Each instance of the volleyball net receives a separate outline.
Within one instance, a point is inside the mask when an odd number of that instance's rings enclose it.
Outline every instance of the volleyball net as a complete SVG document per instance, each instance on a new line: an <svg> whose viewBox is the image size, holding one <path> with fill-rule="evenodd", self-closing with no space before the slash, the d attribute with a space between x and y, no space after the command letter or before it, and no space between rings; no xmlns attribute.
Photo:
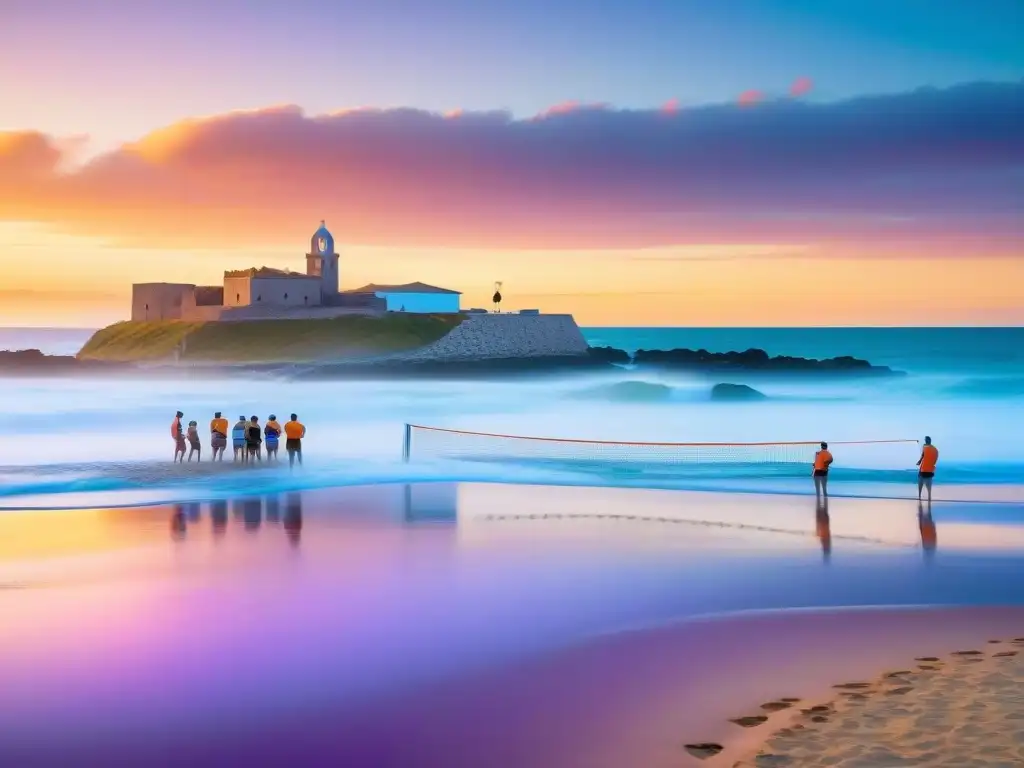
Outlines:
<svg viewBox="0 0 1024 768"><path fill-rule="evenodd" d="M406 424L402 456L405 461L448 459L517 463L559 463L570 465L599 463L613 465L631 464L687 467L705 465L752 467L811 465L821 441L756 442L752 443L616 441L538 437L478 432L410 424ZM896 462L906 466L905 460L914 455L919 441L911 439L830 441L829 450L841 453L846 465L877 466Z"/></svg>

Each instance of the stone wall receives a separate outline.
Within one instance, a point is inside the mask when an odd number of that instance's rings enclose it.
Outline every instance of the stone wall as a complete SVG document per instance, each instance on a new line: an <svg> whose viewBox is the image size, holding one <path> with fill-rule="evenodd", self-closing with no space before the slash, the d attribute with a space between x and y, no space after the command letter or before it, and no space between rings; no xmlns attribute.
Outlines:
<svg viewBox="0 0 1024 768"><path fill-rule="evenodd" d="M225 322L234 322L268 320L286 320L323 319L352 315L364 315L379 316L385 314L384 308L372 306L337 306L291 307L267 305L257 306L222 308L215 319Z"/></svg>
<svg viewBox="0 0 1024 768"><path fill-rule="evenodd" d="M455 329L438 341L414 351L388 356L387 361L432 362L517 358L562 357L587 354L588 345L573 317L569 315L469 314Z"/></svg>
<svg viewBox="0 0 1024 768"><path fill-rule="evenodd" d="M179 320L183 318L187 303L192 297L195 286L191 284L161 283L133 284L131 320L136 321L150 321Z"/></svg>

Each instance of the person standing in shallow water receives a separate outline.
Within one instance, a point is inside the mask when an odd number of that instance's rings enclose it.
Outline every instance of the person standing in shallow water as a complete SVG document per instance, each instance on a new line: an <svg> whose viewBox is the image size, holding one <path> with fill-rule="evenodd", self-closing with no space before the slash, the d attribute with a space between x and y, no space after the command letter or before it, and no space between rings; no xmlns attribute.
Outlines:
<svg viewBox="0 0 1024 768"><path fill-rule="evenodd" d="M268 460L277 460L277 456L279 444L279 438L282 430L280 425L276 420L276 415L271 414L264 428L265 444Z"/></svg>
<svg viewBox="0 0 1024 768"><path fill-rule="evenodd" d="M212 458L213 461L223 461L223 456L226 446L229 427L227 419L223 418L221 412L216 412L210 423Z"/></svg>
<svg viewBox="0 0 1024 768"><path fill-rule="evenodd" d="M183 412L177 411L171 426L171 435L175 445L174 459L171 461L179 463L183 462L185 456L186 444L184 431L181 422L183 416Z"/></svg>
<svg viewBox="0 0 1024 768"><path fill-rule="evenodd" d="M187 461L191 462L194 454L196 457L197 463L201 461L201 443L197 423L195 420L189 422L187 436L190 447Z"/></svg>
<svg viewBox="0 0 1024 768"><path fill-rule="evenodd" d="M828 473L833 460L832 454L828 450L827 442L821 442L819 451L815 454L812 472L815 488L816 498L821 497L827 498L828 493L827 491Z"/></svg>
<svg viewBox="0 0 1024 768"><path fill-rule="evenodd" d="M930 506L932 499L932 485L939 455L937 448L932 444L932 440L930 436L924 438L924 444L921 455L917 463L918 469L918 500L921 501L923 489L927 488L927 497Z"/></svg>
<svg viewBox="0 0 1024 768"><path fill-rule="evenodd" d="M284 429L286 437L286 450L288 454L290 467L294 466L295 459L297 458L300 465L302 464L302 447L301 442L305 435L306 430L303 424L298 421L297 414L293 413L290 416L290 421L286 423Z"/></svg>
<svg viewBox="0 0 1024 768"><path fill-rule="evenodd" d="M244 416L239 416L238 421L232 428L233 461L240 461L244 463L246 460L246 446L247 422Z"/></svg>
<svg viewBox="0 0 1024 768"><path fill-rule="evenodd" d="M261 461L262 431L258 422L258 417L254 415L250 419L246 433L246 442L248 453L248 461Z"/></svg>

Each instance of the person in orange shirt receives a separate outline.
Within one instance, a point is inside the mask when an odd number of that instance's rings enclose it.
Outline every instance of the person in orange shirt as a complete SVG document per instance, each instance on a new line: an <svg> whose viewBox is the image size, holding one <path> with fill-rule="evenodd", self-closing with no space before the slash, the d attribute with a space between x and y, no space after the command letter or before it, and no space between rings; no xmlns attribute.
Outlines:
<svg viewBox="0 0 1024 768"><path fill-rule="evenodd" d="M288 454L290 467L293 466L297 456L300 466L302 463L302 455L301 440L304 438L306 430L304 426L297 418L297 414L292 413L289 421L285 424L284 429L286 440L286 450Z"/></svg>
<svg viewBox="0 0 1024 768"><path fill-rule="evenodd" d="M815 454L812 472L812 476L814 480L816 498L823 496L827 498L827 488L828 474L830 466L833 462L833 455L828 451L828 447L826 442L821 442L819 451Z"/></svg>
<svg viewBox="0 0 1024 768"><path fill-rule="evenodd" d="M932 485L937 463L939 457L939 453L937 449L933 444L930 436L924 437L924 444L921 455L917 463L919 469L918 476L918 499L920 502L923 488L927 488L928 499L929 505L932 500Z"/></svg>
<svg viewBox="0 0 1024 768"><path fill-rule="evenodd" d="M216 412L210 423L211 441L211 445L213 452L213 461L223 461L223 456L226 445L229 426L228 420L222 417L222 412Z"/></svg>

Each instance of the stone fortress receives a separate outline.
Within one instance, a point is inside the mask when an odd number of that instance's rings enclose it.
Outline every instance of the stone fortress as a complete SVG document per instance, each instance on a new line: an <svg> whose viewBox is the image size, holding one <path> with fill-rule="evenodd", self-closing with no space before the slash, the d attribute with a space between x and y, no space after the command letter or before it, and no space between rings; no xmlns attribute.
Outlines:
<svg viewBox="0 0 1024 768"><path fill-rule="evenodd" d="M532 308L513 313L491 313L481 309L462 310L460 292L418 282L399 285L369 284L353 290L339 290L339 258L333 237L323 221L311 238L305 273L267 267L224 272L222 286L211 286L177 283L145 283L133 285L131 321L158 321L235 322L269 320L326 319L352 315L386 316L390 312L429 314L463 314L463 320L441 339L416 350L389 355L390 359L412 362L473 360L587 355L588 344L571 314L543 314Z"/></svg>
<svg viewBox="0 0 1024 768"><path fill-rule="evenodd" d="M311 239L304 273L267 267L224 272L222 285L207 286L181 283L142 283L133 285L131 320L136 321L178 320L191 321L212 321L325 318L349 314L380 314L390 311L421 313L460 313L460 292L418 282L401 285L383 285L371 284L352 290L340 291L339 258L333 237L323 221Z"/></svg>

